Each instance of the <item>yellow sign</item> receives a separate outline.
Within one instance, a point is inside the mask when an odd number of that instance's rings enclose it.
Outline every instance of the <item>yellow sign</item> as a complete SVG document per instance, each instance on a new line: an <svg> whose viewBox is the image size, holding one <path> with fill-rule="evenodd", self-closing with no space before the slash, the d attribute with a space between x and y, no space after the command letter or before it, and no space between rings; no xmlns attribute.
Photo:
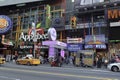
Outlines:
<svg viewBox="0 0 120 80"><path fill-rule="evenodd" d="M120 10L116 9L112 10L108 10L107 14L108 12L108 19L115 19L120 17Z"/></svg>

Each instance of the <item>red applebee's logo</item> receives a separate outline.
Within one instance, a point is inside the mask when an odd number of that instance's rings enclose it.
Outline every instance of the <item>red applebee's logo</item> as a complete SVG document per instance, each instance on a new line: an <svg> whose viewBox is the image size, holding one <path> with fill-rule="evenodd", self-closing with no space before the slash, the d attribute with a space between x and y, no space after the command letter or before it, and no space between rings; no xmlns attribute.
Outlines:
<svg viewBox="0 0 120 80"><path fill-rule="evenodd" d="M9 17L4 15L0 15L0 34L6 33L6 32L10 30L12 26L12 22L10 18Z"/></svg>

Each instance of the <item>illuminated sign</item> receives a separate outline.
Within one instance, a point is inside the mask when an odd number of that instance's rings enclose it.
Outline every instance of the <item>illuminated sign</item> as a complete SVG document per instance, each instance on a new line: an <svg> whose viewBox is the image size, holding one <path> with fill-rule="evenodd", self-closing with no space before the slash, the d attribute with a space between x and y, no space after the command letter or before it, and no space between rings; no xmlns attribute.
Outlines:
<svg viewBox="0 0 120 80"><path fill-rule="evenodd" d="M120 9L119 8L116 8L112 9L108 9L106 12L106 14L109 26L109 40L120 40L120 35L119 37L120 29Z"/></svg>
<svg viewBox="0 0 120 80"><path fill-rule="evenodd" d="M108 10L107 14L108 12L108 19L115 19L120 18L120 10L118 9L114 9L112 10Z"/></svg>
<svg viewBox="0 0 120 80"><path fill-rule="evenodd" d="M0 15L0 34L6 33L7 31L11 29L12 25L11 19L7 16L3 15Z"/></svg>
<svg viewBox="0 0 120 80"><path fill-rule="evenodd" d="M33 40L31 41L37 40L41 40L39 39L45 40L43 39L48 39L48 34L44 34L40 35L42 34L32 35L24 35L23 31L20 36L20 40L23 39L25 41L30 41Z"/></svg>
<svg viewBox="0 0 120 80"><path fill-rule="evenodd" d="M67 38L67 43L82 43L83 41L83 39L81 38Z"/></svg>
<svg viewBox="0 0 120 80"><path fill-rule="evenodd" d="M105 35L103 34L99 35L86 35L85 38L85 44L101 44L105 43Z"/></svg>
<svg viewBox="0 0 120 80"><path fill-rule="evenodd" d="M67 44L67 49L70 51L78 51L83 49L83 45L81 44Z"/></svg>
<svg viewBox="0 0 120 80"><path fill-rule="evenodd" d="M104 2L104 0L81 0L80 3L80 5L86 5L91 4Z"/></svg>
<svg viewBox="0 0 120 80"><path fill-rule="evenodd" d="M57 37L57 33L55 29L56 28L49 28L48 31L49 39L53 41L55 41Z"/></svg>
<svg viewBox="0 0 120 80"><path fill-rule="evenodd" d="M92 48L99 49L106 49L107 48L105 44L93 44L95 45L91 44L93 45L86 44L84 47L86 48L84 49L94 49Z"/></svg>

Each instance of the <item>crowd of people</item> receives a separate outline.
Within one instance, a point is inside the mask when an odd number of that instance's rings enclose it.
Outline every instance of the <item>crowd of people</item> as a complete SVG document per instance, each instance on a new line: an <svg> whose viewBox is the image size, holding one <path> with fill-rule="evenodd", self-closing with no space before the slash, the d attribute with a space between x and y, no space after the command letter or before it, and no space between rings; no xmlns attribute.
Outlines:
<svg viewBox="0 0 120 80"><path fill-rule="evenodd" d="M41 64L49 64L47 63L53 64L59 66L57 65L62 66L62 64L67 64L76 65L76 57L73 55L63 57L60 55L55 56L55 57L50 59L50 58L42 56L41 54L39 57L39 58L41 62ZM111 57L111 59L108 59L107 57L99 55L96 55L95 57L93 66L98 67L96 68L100 68L104 66L104 67L108 67L107 66L108 63L112 63L119 62L120 64L120 56L118 55L113 54ZM12 55L12 56L8 54L8 55L3 56L5 57L7 62L12 61L10 60L15 60L13 61L17 60L18 56L18 54ZM80 57L80 64L81 66L84 65L84 61L83 63L84 57Z"/></svg>

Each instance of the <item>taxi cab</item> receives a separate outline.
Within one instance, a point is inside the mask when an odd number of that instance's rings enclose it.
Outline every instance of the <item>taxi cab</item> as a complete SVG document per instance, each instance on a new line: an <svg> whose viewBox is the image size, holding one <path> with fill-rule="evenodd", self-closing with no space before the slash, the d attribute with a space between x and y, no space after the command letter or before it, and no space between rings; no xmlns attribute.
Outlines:
<svg viewBox="0 0 120 80"><path fill-rule="evenodd" d="M40 64L40 60L38 59L33 58L33 57L26 56L20 59L17 59L16 62L16 64L29 65L27 66L34 65L39 65Z"/></svg>
<svg viewBox="0 0 120 80"><path fill-rule="evenodd" d="M0 65L5 63L5 58L1 57L0 58Z"/></svg>

